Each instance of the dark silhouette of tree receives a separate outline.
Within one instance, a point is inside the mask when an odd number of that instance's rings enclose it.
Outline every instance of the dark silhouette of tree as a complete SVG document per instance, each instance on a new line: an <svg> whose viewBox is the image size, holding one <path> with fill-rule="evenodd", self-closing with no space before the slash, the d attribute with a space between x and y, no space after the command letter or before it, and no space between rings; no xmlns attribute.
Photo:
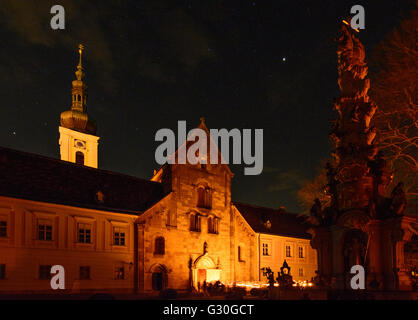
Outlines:
<svg viewBox="0 0 418 320"><path fill-rule="evenodd" d="M372 80L371 87L371 96L378 106L377 112L375 116L375 124L378 130L378 137L379 149L383 151L389 166L394 173L394 180L388 188L389 193L400 181L404 182L406 196L411 205L416 204L418 197L418 114L417 102L418 88L418 50L417 46L418 40L418 11L416 5L409 17L400 22L399 26L392 30L380 44L374 50L371 60L375 70L371 75Z"/></svg>
<svg viewBox="0 0 418 320"><path fill-rule="evenodd" d="M330 206L331 198L327 186L328 184L325 166L326 161L321 161L321 165L317 175L313 179L309 179L305 180L303 185L298 191L297 195L299 203L302 207L304 213L309 213L309 212L317 197L320 201L323 208Z"/></svg>

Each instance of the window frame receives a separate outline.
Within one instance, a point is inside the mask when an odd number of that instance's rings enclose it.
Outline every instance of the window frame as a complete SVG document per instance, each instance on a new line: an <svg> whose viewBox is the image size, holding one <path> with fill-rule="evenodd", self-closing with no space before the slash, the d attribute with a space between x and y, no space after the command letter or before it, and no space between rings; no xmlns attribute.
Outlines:
<svg viewBox="0 0 418 320"><path fill-rule="evenodd" d="M0 263L0 280L5 280L6 278L6 264L2 263L1 265Z"/></svg>
<svg viewBox="0 0 418 320"><path fill-rule="evenodd" d="M290 258L294 257L292 255L292 248L290 244L285 244L285 256L286 258Z"/></svg>
<svg viewBox="0 0 418 320"><path fill-rule="evenodd" d="M238 261L241 262L245 262L244 246L242 245L238 245Z"/></svg>
<svg viewBox="0 0 418 320"><path fill-rule="evenodd" d="M303 251L305 251L303 246L298 246L298 256L300 259L304 259L305 257L305 252Z"/></svg>
<svg viewBox="0 0 418 320"><path fill-rule="evenodd" d="M47 241L49 242L54 241L53 233L54 231L54 222L52 219L42 218L38 218L36 222L36 227L37 237L36 239L40 241ZM50 234L50 238L49 240L47 236L49 234ZM48 227L50 227L50 230L48 230ZM42 228L44 230L39 230ZM39 235L43 235L42 237Z"/></svg>
<svg viewBox="0 0 418 320"><path fill-rule="evenodd" d="M117 280L125 280L126 278L125 279L126 274L125 271L125 267L123 266L116 266L115 269L114 279Z"/></svg>
<svg viewBox="0 0 418 320"><path fill-rule="evenodd" d="M8 236L8 223L7 219L1 219L0 217L0 238L7 238ZM5 225L2 225L3 224Z"/></svg>
<svg viewBox="0 0 418 320"><path fill-rule="evenodd" d="M201 232L201 215L197 213L191 213L190 216L190 220L189 218L190 224L190 231L197 232Z"/></svg>
<svg viewBox="0 0 418 320"><path fill-rule="evenodd" d="M304 269L303 268L299 268L298 273L299 277L304 277L305 273L304 274Z"/></svg>
<svg viewBox="0 0 418 320"><path fill-rule="evenodd" d="M164 237L162 236L157 236L154 241L154 255L165 255L165 242L166 242Z"/></svg>
<svg viewBox="0 0 418 320"><path fill-rule="evenodd" d="M84 244L92 244L92 241L93 227L91 223L81 222L77 222L77 243ZM80 226L88 226L91 228L83 228L84 233L83 237L83 241L80 241ZM89 232L89 241L87 241L87 229Z"/></svg>
<svg viewBox="0 0 418 320"><path fill-rule="evenodd" d="M127 245L127 228L123 226L113 225L112 228L112 245L118 247L126 247ZM119 234L118 238L116 238L116 231L114 230L119 230L118 234ZM124 240L121 242L122 238ZM120 235L123 234L123 237ZM118 241L115 240L118 239Z"/></svg>
<svg viewBox="0 0 418 320"><path fill-rule="evenodd" d="M271 256L271 252L270 247L271 249L271 243L269 242L263 241L262 244L262 255L265 256Z"/></svg>
<svg viewBox="0 0 418 320"><path fill-rule="evenodd" d="M91 267L89 266L79 266L79 280L91 280ZM82 270L88 270L88 272L87 277L82 276Z"/></svg>
<svg viewBox="0 0 418 320"><path fill-rule="evenodd" d="M197 202L196 206L199 208L205 209L209 210L212 209L212 190L208 187L203 185L199 185L196 192L197 194Z"/></svg>
<svg viewBox="0 0 418 320"><path fill-rule="evenodd" d="M49 280L52 278L51 273L51 271L52 265L39 265L38 270L38 279L41 280ZM48 272L46 271L47 269L48 271Z"/></svg>

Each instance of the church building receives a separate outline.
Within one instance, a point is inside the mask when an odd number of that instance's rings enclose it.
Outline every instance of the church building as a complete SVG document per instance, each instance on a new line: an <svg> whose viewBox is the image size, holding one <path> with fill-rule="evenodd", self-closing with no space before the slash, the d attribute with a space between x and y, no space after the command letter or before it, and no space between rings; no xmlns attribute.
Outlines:
<svg viewBox="0 0 418 320"><path fill-rule="evenodd" d="M72 83L72 104L70 109L61 113L59 131L60 160L0 147L0 293L18 293L53 292L50 285L52 265L62 265L65 270L65 284L67 292L154 292L167 288L186 290L197 288L198 283L220 281L228 285L241 282L268 282L261 270L268 266L276 273L286 259L295 280L311 280L317 269L317 254L310 244L311 235L307 232L308 226L302 216L287 212L283 209L270 209L231 201L231 180L234 176L227 164L167 164L156 170L150 181L98 168L98 140L96 124L87 112L87 86L83 80L82 53L84 48L80 45L76 79ZM204 118L198 127L209 134Z"/></svg>

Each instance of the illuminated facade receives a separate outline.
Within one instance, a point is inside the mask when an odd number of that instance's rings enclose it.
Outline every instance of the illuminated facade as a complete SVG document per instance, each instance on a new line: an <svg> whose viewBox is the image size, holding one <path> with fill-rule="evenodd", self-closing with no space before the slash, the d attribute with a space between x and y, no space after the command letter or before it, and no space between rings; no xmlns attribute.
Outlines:
<svg viewBox="0 0 418 320"><path fill-rule="evenodd" d="M310 280L316 267L315 251L309 246L309 238L301 219L290 213L231 202L231 181L233 174L226 164L210 165L173 164L160 167L150 181L103 170L97 168L97 144L96 127L86 112L86 87L82 80L81 57L73 87L73 104L71 110L61 113L60 140L61 160L45 157L0 147L0 292L51 292L49 271L52 265L61 265L65 268L66 292L98 291L121 292L152 292L167 288L189 290L201 283L219 280L226 283L264 280L259 268L269 265L274 270L284 262L286 245L291 244L295 255L303 248L301 255L287 259L295 278ZM263 244L270 240L273 255L263 256ZM203 119L199 128L208 131ZM85 141L84 146L76 141Z"/></svg>

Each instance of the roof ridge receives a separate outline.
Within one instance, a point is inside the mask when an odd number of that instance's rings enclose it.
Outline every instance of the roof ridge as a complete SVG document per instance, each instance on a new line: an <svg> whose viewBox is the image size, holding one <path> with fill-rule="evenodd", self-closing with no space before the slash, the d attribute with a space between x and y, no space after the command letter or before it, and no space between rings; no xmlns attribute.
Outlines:
<svg viewBox="0 0 418 320"><path fill-rule="evenodd" d="M108 174L127 177L140 181L145 182L149 182L155 184L162 184L158 182L138 177L122 173L99 168L95 168L87 166L82 166L75 163L43 155L14 149L6 147L0 146L0 153L2 149L9 152L13 152L19 154L23 156L28 156L36 158L50 161L76 168L83 170L88 170L96 172L100 172Z"/></svg>
<svg viewBox="0 0 418 320"><path fill-rule="evenodd" d="M235 204L247 206L255 208L266 209L276 211L281 211L286 214L298 216L302 214L297 213L289 212L285 210L273 208L271 208L263 206L246 203L241 202L237 201L232 201L233 204L235 205Z"/></svg>

